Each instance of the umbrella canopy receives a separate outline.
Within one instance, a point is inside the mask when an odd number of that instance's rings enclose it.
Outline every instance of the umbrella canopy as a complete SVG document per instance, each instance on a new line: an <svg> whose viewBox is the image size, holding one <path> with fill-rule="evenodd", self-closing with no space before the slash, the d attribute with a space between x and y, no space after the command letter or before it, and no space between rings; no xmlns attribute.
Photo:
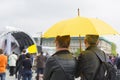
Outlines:
<svg viewBox="0 0 120 80"><path fill-rule="evenodd" d="M32 45L27 48L27 52L31 54L33 54L37 53L37 48L35 44Z"/></svg>
<svg viewBox="0 0 120 80"><path fill-rule="evenodd" d="M73 37L74 36L79 36L77 35L83 36L87 34L92 34L103 35L114 34L118 34L118 32L112 28L109 24L106 23L101 20L94 18L88 18L77 16L79 17L72 18L67 20L61 21L52 26L52 27L45 32L43 36L46 37L56 37L58 35L69 35Z"/></svg>

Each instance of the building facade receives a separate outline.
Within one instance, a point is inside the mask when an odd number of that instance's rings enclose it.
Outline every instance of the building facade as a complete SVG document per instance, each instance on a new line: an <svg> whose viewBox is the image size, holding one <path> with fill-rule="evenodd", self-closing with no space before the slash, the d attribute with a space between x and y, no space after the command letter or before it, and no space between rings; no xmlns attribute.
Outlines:
<svg viewBox="0 0 120 80"><path fill-rule="evenodd" d="M70 51L74 53L78 51L79 48L80 50L80 44L81 42L81 46L82 50L85 50L84 40L83 36L82 38L76 37L72 37L71 40L70 47ZM111 54L112 48L111 42L110 42L107 40L101 37L100 36L100 40L98 46L98 47L103 50L106 54ZM53 47L55 47L54 40L54 38L43 38L42 37L42 41L40 41L41 39L36 37L37 38L34 38L37 44L40 45L42 43L42 46Z"/></svg>

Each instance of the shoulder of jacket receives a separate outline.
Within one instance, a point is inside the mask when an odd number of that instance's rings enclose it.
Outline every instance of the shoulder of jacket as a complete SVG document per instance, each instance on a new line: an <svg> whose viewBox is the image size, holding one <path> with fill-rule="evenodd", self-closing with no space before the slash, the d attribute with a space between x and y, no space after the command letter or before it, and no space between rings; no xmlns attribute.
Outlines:
<svg viewBox="0 0 120 80"><path fill-rule="evenodd" d="M54 56L52 56L48 58L47 61L51 61L55 60Z"/></svg>
<svg viewBox="0 0 120 80"><path fill-rule="evenodd" d="M84 54L82 55L87 54L88 54L92 52L91 50L84 50L86 51L82 51L81 54Z"/></svg>

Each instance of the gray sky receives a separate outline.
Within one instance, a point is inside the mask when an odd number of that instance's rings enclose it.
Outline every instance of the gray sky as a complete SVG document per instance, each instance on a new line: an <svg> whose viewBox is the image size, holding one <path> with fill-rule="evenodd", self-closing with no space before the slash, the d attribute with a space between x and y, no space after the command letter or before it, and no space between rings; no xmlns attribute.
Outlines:
<svg viewBox="0 0 120 80"><path fill-rule="evenodd" d="M120 22L120 0L0 0L0 31L1 29L2 31L3 27L10 26L17 27L22 29L26 32L31 33L29 34L34 34L40 32L44 32L50 27L57 22L58 22L61 20L72 18L77 16L77 9L80 8L80 16L87 17L99 18L100 19L106 22L116 29L116 30L120 32L120 26L119 28ZM117 38L113 38L117 40L115 41L118 41L120 40L120 36L118 40L118 36Z"/></svg>

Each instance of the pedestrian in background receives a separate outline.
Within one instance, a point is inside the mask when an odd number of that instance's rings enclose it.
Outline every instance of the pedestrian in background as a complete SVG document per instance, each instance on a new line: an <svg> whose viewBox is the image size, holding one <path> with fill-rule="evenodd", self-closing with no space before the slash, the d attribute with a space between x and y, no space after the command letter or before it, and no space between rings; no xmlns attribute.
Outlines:
<svg viewBox="0 0 120 80"><path fill-rule="evenodd" d="M37 70L36 71L37 73L36 80L41 80L39 79L43 77L43 72L45 67L46 59L47 59L46 56L43 55L43 52L42 52L40 53L39 53L38 57L37 55L35 62L36 60L36 66Z"/></svg>
<svg viewBox="0 0 120 80"><path fill-rule="evenodd" d="M76 65L76 61L75 58L74 58L69 50L70 42L70 36L68 35L64 35L66 36L57 36L55 40L56 47L56 51L52 56L48 58L46 64L44 74L44 78L42 79L47 80L75 80L74 77Z"/></svg>
<svg viewBox="0 0 120 80"><path fill-rule="evenodd" d="M4 50L0 49L0 78L1 80L5 80L6 74L5 75L7 64L7 55L6 57L3 53L3 51Z"/></svg>
<svg viewBox="0 0 120 80"><path fill-rule="evenodd" d="M20 80L22 75L22 61L25 59L26 51L24 48L21 54L18 58L17 62L16 63L16 79L17 77L17 71L18 73L18 80Z"/></svg>
<svg viewBox="0 0 120 80"><path fill-rule="evenodd" d="M16 54L15 53L14 51L9 57L9 68L10 76L13 76L15 73L16 66L16 62L18 58Z"/></svg>
<svg viewBox="0 0 120 80"><path fill-rule="evenodd" d="M31 57L29 53L28 52L25 56L25 58L22 63L22 69L23 67L22 72L23 79L21 80L31 80L32 78L32 62Z"/></svg>

